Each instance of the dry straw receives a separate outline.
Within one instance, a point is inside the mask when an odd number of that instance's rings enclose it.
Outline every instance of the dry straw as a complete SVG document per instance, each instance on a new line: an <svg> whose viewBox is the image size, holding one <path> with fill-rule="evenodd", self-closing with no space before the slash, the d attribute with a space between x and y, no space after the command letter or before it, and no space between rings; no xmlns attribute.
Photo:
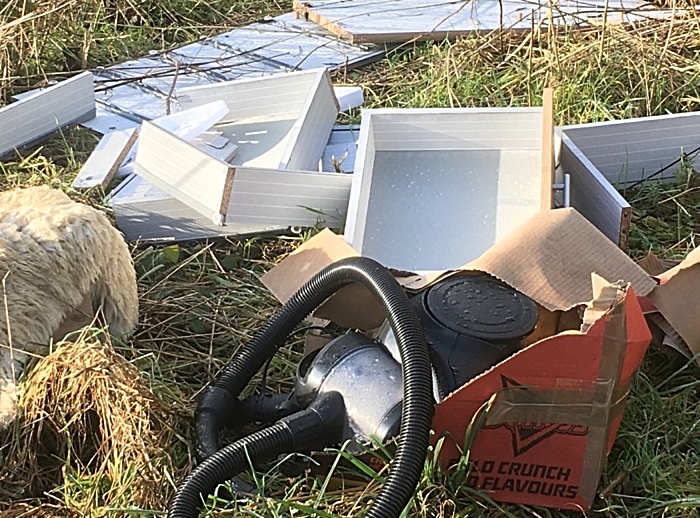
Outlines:
<svg viewBox="0 0 700 518"><path fill-rule="evenodd" d="M0 453L2 468L0 472L0 492L11 493L13 487L17 493L9 496L17 502L60 488L63 510L91 516L108 514L111 509L164 509L169 493L168 475L173 471L170 448L174 441L168 413L150 391L137 368L116 352L109 342L100 342L97 332L85 330L76 341L60 343L52 353L37 362L24 381L21 401L22 415ZM24 511L39 512L44 506L28 507ZM11 511L7 509L0 512L4 516ZM23 505L17 504L12 509L21 509Z"/></svg>

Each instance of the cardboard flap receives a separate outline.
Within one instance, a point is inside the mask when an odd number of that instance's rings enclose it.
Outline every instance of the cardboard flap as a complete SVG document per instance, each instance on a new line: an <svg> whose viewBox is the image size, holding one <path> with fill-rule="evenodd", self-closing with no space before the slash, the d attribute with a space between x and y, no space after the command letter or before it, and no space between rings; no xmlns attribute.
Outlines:
<svg viewBox="0 0 700 518"><path fill-rule="evenodd" d="M697 304L690 302L696 300L700 289L700 248L695 248L683 261L660 276L662 283L648 296L664 318L680 336L694 355L700 353L700 309Z"/></svg>
<svg viewBox="0 0 700 518"><path fill-rule="evenodd" d="M284 303L304 284L316 274L333 263L346 258L360 255L340 237L328 229L324 230L303 244L277 265L262 276L261 281L280 302ZM371 295L367 289L358 284L351 284L343 288L333 295L313 314L316 317L330 320L344 327L368 330L379 327L385 318L380 305Z"/></svg>
<svg viewBox="0 0 700 518"><path fill-rule="evenodd" d="M542 212L532 217L506 238L492 247L479 258L460 269L489 272L530 297L550 311L563 311L592 300L591 275L595 273L612 282L630 283L637 294L644 296L650 293L657 285L656 281L574 209L567 208ZM337 260L358 255L342 238L328 230L324 230L301 246L287 258L262 277L263 284L283 303L317 272ZM377 304L363 286L351 285L341 290L318 309L314 316L326 318L344 326L368 330L380 325L384 317ZM420 290L451 272L439 272L429 275L398 278L399 282L409 290Z"/></svg>
<svg viewBox="0 0 700 518"><path fill-rule="evenodd" d="M638 262L638 265L650 275L654 276L658 276L678 265L680 261L668 260L658 258L653 252L649 251L645 257Z"/></svg>
<svg viewBox="0 0 700 518"><path fill-rule="evenodd" d="M328 229L325 229L298 248L276 266L262 276L261 281L266 288L282 303L286 302L301 286L312 278L317 273L327 266L343 258L358 256L358 253L338 236Z"/></svg>
<svg viewBox="0 0 700 518"><path fill-rule="evenodd" d="M549 310L565 310L593 299L590 275L594 273L613 283L620 281L632 284L637 295L646 296L656 287L656 282L628 256L579 213L570 207L538 213L502 241L493 246L479 258L465 266L466 269L475 269L491 273L535 300Z"/></svg>

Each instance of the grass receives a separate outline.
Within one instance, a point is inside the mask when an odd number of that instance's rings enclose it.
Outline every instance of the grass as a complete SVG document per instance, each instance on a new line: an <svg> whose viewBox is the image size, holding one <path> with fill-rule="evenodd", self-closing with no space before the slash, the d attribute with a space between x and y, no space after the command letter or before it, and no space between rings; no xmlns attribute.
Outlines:
<svg viewBox="0 0 700 518"><path fill-rule="evenodd" d="M191 469L192 412L201 390L267 320L277 306L258 278L304 238L290 236L275 240L222 240L217 243L133 249L140 289L141 325L128 344L101 345L91 333L57 346L49 357L36 360L24 379L26 407L16 427L0 437L0 515L4 517L63 516L159 516L181 477ZM555 122L565 124L696 110L700 101L700 23L692 19L627 28L601 26L584 31L526 35L492 34L451 43L406 45L376 64L336 75L336 80L363 86L368 107L517 106L539 105L543 86L556 86ZM36 1L32 4L11 0L0 7L0 94L4 97L83 68L107 64L167 47L290 9L272 0L222 0L215 3L189 0ZM691 517L700 515L700 402L697 391L700 369L669 349L652 346L630 395L622 424L598 489L600 495L588 516ZM354 469L370 482L358 484L308 474L290 478L275 469L248 476L264 492L243 506L214 498L209 501L211 516L362 516L378 487L381 474L358 462ZM700 191L697 174L684 161L675 184L646 183L624 193L634 208L630 253L637 259L650 250L665 258L678 259L694 246ZM99 205L100 193L78 194L69 185L98 140L88 131L71 128L16 160L0 163L0 189L47 183L88 204ZM562 517L580 514L524 506L500 505L465 487L460 477L432 473L428 463L408 516L453 517ZM289 389L292 367L300 360L301 334L274 359L267 380L273 389Z"/></svg>

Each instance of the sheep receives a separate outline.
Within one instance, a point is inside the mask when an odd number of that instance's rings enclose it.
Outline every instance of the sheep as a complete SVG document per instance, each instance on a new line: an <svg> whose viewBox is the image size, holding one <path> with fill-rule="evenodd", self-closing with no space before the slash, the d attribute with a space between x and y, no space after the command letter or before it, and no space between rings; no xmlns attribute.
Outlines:
<svg viewBox="0 0 700 518"><path fill-rule="evenodd" d="M138 321L138 301L135 271L130 253L119 231L113 227L106 215L98 210L73 201L62 191L43 186L0 192L0 431L14 420L17 409L17 379L29 356L45 354L52 340L58 340L90 323L99 310L111 336L125 336L132 332Z"/></svg>

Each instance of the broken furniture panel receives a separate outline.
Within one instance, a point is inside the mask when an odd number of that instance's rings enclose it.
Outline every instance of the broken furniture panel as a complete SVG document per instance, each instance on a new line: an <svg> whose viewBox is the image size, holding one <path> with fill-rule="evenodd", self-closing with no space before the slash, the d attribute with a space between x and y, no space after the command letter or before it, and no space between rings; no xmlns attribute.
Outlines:
<svg viewBox="0 0 700 518"><path fill-rule="evenodd" d="M316 23L339 37L352 43L401 43L425 40L438 40L453 39L473 33L487 33L498 29L517 30L528 30L553 25L578 26L596 23L627 23L653 18L661 18L681 15L682 9L666 10L655 9L642 0L569 0L565 2L554 3L548 0L509 0L465 3L461 1L429 0L387 0L379 3L374 0L294 0L293 9L301 16Z"/></svg>
<svg viewBox="0 0 700 518"><path fill-rule="evenodd" d="M631 217L631 206L600 172L571 140L567 135L559 133L559 161L562 171L570 175L570 205L575 208L613 242L617 244L622 249L626 251L627 247Z"/></svg>
<svg viewBox="0 0 700 518"><path fill-rule="evenodd" d="M380 109L363 111L354 175L344 239L359 253L396 268L411 271L451 269L476 258L528 218L541 210L543 174L543 108L465 108L461 109Z"/></svg>
<svg viewBox="0 0 700 518"><path fill-rule="evenodd" d="M560 131L567 136L598 171L617 189L622 189L651 177L657 181L672 181L676 179L675 173L679 169L682 155L687 154L692 163L698 163L698 155L700 151L700 113L683 113L560 127Z"/></svg>
<svg viewBox="0 0 700 518"><path fill-rule="evenodd" d="M201 214L211 219L214 223L224 224L233 181L234 169L228 164L209 155L200 149L151 122L143 122L134 167L135 173L170 194Z"/></svg>
<svg viewBox="0 0 700 518"><path fill-rule="evenodd" d="M571 204L623 249L627 248L631 218L631 207L624 197L624 190L647 181L676 181L676 174L683 163L700 164L700 113L685 113L558 127L557 132L560 142L560 163L562 171L571 175Z"/></svg>
<svg viewBox="0 0 700 518"><path fill-rule="evenodd" d="M334 92L338 102L340 112L345 112L353 108L361 107L364 103L364 97L362 88L355 86L334 86Z"/></svg>
<svg viewBox="0 0 700 518"><path fill-rule="evenodd" d="M386 48L382 46L358 46L341 41L326 30L309 21L297 18L294 13L287 13L168 51L151 53L146 57L102 68L95 73L97 108L97 116L83 125L101 133L134 127L144 120L150 120L166 115L168 105L176 106L179 92L182 88L234 80L322 68L330 70L347 69L379 59L384 55Z"/></svg>
<svg viewBox="0 0 700 518"><path fill-rule="evenodd" d="M191 143L185 141L150 122L145 122L142 126L139 147L134 165L136 174L217 224L238 223L253 223L262 225L311 226L321 223L338 229L344 221L352 178L348 175L332 173L319 173L244 166L232 166L209 155Z"/></svg>
<svg viewBox="0 0 700 518"><path fill-rule="evenodd" d="M321 225L336 229L341 228L345 221L352 179L350 175L334 173L322 173L243 167L235 167L235 178L226 221L236 222L268 224L307 227Z"/></svg>
<svg viewBox="0 0 700 518"><path fill-rule="evenodd" d="M227 116L229 109L225 102L221 100L215 100L211 102L203 104L193 108L173 113L153 120L152 123L188 142L193 140L201 135Z"/></svg>
<svg viewBox="0 0 700 518"><path fill-rule="evenodd" d="M115 215L118 228L130 241L174 242L217 238L223 236L241 236L286 231L288 224L243 223L229 220L224 226L215 225L209 218L203 216L180 201L139 177L134 175L120 184L111 194L108 202ZM332 172L336 170L333 163L340 163L343 170L349 173L353 172L356 142L359 132L357 126L335 126L324 152L323 171ZM343 198L330 212L345 211L350 191L351 175L345 175L341 192L335 192ZM303 215L311 218L318 217L318 211ZM319 187L315 181L310 191ZM342 223L337 221L335 227ZM306 199L305 205L310 205Z"/></svg>
<svg viewBox="0 0 700 518"><path fill-rule="evenodd" d="M137 129L128 129L120 131L111 132L103 136L95 149L79 172L72 185L75 190L88 189L98 187L105 189L116 175L119 168L126 158L137 139Z"/></svg>
<svg viewBox="0 0 700 518"><path fill-rule="evenodd" d="M266 225L232 222L222 226L216 224L193 209L138 176L134 175L123 182L110 198L109 204L114 213L117 226L128 241L175 242L210 239L226 236L237 236L258 235L285 231L287 226Z"/></svg>
<svg viewBox="0 0 700 518"><path fill-rule="evenodd" d="M227 103L229 112L216 128L234 144L238 146L238 152L232 163L236 165L312 171L318 170L320 160L338 114L339 108L327 70L315 70L220 83L182 90L179 95L180 105L185 109L199 106L218 100Z"/></svg>
<svg viewBox="0 0 700 518"><path fill-rule="evenodd" d="M95 99L92 73L85 72L23 98L0 109L0 157L37 142L61 128L86 121L95 116Z"/></svg>

